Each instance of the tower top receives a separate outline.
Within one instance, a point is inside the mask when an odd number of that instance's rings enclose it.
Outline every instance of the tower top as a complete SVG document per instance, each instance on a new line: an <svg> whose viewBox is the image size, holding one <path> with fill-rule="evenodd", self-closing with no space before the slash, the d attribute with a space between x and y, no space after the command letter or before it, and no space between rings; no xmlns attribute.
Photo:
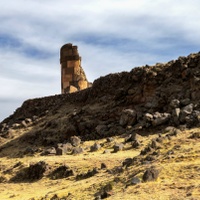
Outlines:
<svg viewBox="0 0 200 200"><path fill-rule="evenodd" d="M63 45L60 50L60 63L72 60L81 60L81 56L80 58L78 51L78 47L77 46L73 46L72 43L68 43L64 45Z"/></svg>

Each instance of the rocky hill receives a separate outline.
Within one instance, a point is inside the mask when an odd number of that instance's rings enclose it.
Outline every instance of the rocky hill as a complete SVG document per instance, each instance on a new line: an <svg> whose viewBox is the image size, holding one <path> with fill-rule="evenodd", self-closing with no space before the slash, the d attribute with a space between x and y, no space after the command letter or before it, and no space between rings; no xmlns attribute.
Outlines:
<svg viewBox="0 0 200 200"><path fill-rule="evenodd" d="M171 192L173 186L176 193L174 198L167 193L162 199L197 199L200 189L199 184L200 176L198 164L200 164L199 157L199 146L200 104L200 52L186 57L182 57L164 64L158 63L153 66L136 67L129 72L123 72L102 77L94 81L92 87L75 93L59 95L28 100L10 116L0 123L0 156L2 160L0 182L11 183L10 187L14 187L12 183L20 183L33 182L37 185L38 181L50 181L53 185L57 179L64 181L68 176L67 183L83 193L82 197L74 191L71 193L68 187L61 192L62 188L52 187L49 196L42 193L35 195L27 195L33 199L101 199L105 198L120 199L127 195L126 199L133 199L128 193L129 184L137 195L134 199L149 199L138 188L147 192L147 185L141 184L151 180L156 181L163 165L161 163L165 163L172 158L172 163L180 161L185 173L193 172L192 184L193 188L183 188L184 192L177 192L177 187L183 187L182 183L173 185L173 180L169 184L165 182L166 188ZM86 181L84 191L78 186L80 182L91 177L91 185ZM23 199L17 192L12 199ZM157 191L161 196L162 192L158 189L158 182L154 182ZM63 159L67 159L71 166L66 166ZM189 160L185 163L185 154L194 161ZM102 160L105 165L101 164L101 169L107 169L100 172L99 165ZM7 157L12 166L6 167ZM24 158L33 160L25 164ZM159 199L153 193L151 199ZM170 171L171 175L175 177L179 176ZM167 173L164 168L163 179ZM127 191L126 195L122 195L123 191ZM105 166L110 164L110 170ZM74 162L80 163L77 167ZM4 194L6 199L9 195ZM47 187L44 191L48 193ZM179 147L183 143L183 148ZM184 172L179 174L184 176ZM175 166L171 165L176 170ZM178 195L183 195L183 198Z"/></svg>
<svg viewBox="0 0 200 200"><path fill-rule="evenodd" d="M21 107L17 109L15 113L6 119L1 124L1 137L8 137L10 129L27 125L31 123L37 124L37 121L43 120L46 123L40 129L41 134L43 134L43 138L49 135L44 133L47 128L51 133L55 132L60 137L59 142L73 135L78 135L84 138L84 140L104 137L111 135L121 134L126 131L127 126L131 129L137 130L164 125L172 125L178 127L192 127L199 124L200 112L200 105L199 101L200 97L200 53L196 54L192 54L187 57L181 57L177 60L162 64L159 63L154 66L147 66L134 68L129 72L124 72L116 74L110 74L95 80L92 87L85 90L71 94L59 95L29 100L25 101Z"/></svg>

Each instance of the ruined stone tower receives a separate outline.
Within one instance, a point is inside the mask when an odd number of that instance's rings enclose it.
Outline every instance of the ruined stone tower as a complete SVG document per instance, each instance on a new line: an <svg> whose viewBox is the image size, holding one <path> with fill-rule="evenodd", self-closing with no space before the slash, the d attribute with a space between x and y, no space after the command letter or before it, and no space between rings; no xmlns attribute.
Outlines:
<svg viewBox="0 0 200 200"><path fill-rule="evenodd" d="M60 50L60 54L61 74L61 90L62 94L66 93L70 93L78 91L86 88L89 87L90 84L88 82L85 74L84 71L81 66L81 58L79 55L77 46L74 46L70 43L63 45Z"/></svg>

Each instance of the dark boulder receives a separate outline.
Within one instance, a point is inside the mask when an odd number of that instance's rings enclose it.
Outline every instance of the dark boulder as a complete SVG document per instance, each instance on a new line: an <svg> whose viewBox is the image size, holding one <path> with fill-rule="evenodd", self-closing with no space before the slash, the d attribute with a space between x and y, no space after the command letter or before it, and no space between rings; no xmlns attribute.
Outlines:
<svg viewBox="0 0 200 200"><path fill-rule="evenodd" d="M92 152L97 151L100 149L101 149L101 145L97 143L96 143L90 147L90 151Z"/></svg>
<svg viewBox="0 0 200 200"><path fill-rule="evenodd" d="M122 151L124 148L124 144L120 143L118 143L113 146L114 150L114 152Z"/></svg>
<svg viewBox="0 0 200 200"><path fill-rule="evenodd" d="M152 168L147 169L144 174L142 178L144 182L150 181L154 181L157 180L158 176L159 176L160 170L159 170L154 167L150 167Z"/></svg>
<svg viewBox="0 0 200 200"><path fill-rule="evenodd" d="M70 166L62 165L64 166L60 166L53 171L50 175L51 179L57 179L66 178L70 176L73 176L74 174L73 170L68 167Z"/></svg>

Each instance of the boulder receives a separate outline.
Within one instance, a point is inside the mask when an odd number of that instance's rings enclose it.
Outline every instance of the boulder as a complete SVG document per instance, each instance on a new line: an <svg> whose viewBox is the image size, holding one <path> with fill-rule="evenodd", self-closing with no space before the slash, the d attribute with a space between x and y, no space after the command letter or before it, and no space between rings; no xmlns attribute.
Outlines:
<svg viewBox="0 0 200 200"><path fill-rule="evenodd" d="M106 164L105 163L101 163L101 169L103 169L107 168Z"/></svg>
<svg viewBox="0 0 200 200"><path fill-rule="evenodd" d="M34 150L32 147L26 147L26 149L24 151L25 156L27 154L34 154L35 151Z"/></svg>
<svg viewBox="0 0 200 200"><path fill-rule="evenodd" d="M85 150L81 147L74 147L72 150L72 154L74 155L83 153L84 151Z"/></svg>
<svg viewBox="0 0 200 200"><path fill-rule="evenodd" d="M180 108L176 108L172 110L172 120L174 123L174 124L178 126L180 122L179 119L180 114L181 110Z"/></svg>
<svg viewBox="0 0 200 200"><path fill-rule="evenodd" d="M129 166L133 163L133 159L131 158L127 158L123 161L122 165L128 167Z"/></svg>
<svg viewBox="0 0 200 200"><path fill-rule="evenodd" d="M91 169L93 170L88 170L88 172L87 173L79 174L76 176L76 179L79 180L89 178L97 174L98 173L99 173L98 169L96 168Z"/></svg>
<svg viewBox="0 0 200 200"><path fill-rule="evenodd" d="M50 147L52 148L49 148L44 151L44 155L55 155L56 154L56 150L55 147Z"/></svg>
<svg viewBox="0 0 200 200"><path fill-rule="evenodd" d="M179 118L181 123L187 123L185 122L189 119L189 115L191 115L192 114L194 105L192 103L182 108L180 112L180 117Z"/></svg>
<svg viewBox="0 0 200 200"><path fill-rule="evenodd" d="M111 152L110 151L106 149L107 150L104 150L103 154L107 154Z"/></svg>
<svg viewBox="0 0 200 200"><path fill-rule="evenodd" d="M73 176L74 174L73 170L68 167L70 166L62 165L64 166L60 166L53 171L50 175L51 178L53 179L57 179L66 178L70 176Z"/></svg>
<svg viewBox="0 0 200 200"><path fill-rule="evenodd" d="M112 137L108 137L106 140L108 143L111 142L115 141L114 140Z"/></svg>
<svg viewBox="0 0 200 200"><path fill-rule="evenodd" d="M56 150L56 155L65 155L65 153L62 147L58 147Z"/></svg>
<svg viewBox="0 0 200 200"><path fill-rule="evenodd" d="M134 140L131 144L133 148L138 148L140 146L140 142L138 140Z"/></svg>
<svg viewBox="0 0 200 200"><path fill-rule="evenodd" d="M125 138L125 143L130 142L137 140L137 134L135 133L133 133L129 135Z"/></svg>
<svg viewBox="0 0 200 200"><path fill-rule="evenodd" d="M153 115L149 113L145 113L144 116L145 121L150 122L153 120Z"/></svg>
<svg viewBox="0 0 200 200"><path fill-rule="evenodd" d="M15 182L22 181L35 181L41 179L48 168L48 166L44 161L40 161L40 162L33 164L32 164L27 168L21 170L23 171L18 172L15 177L12 178L11 181L17 181Z"/></svg>
<svg viewBox="0 0 200 200"><path fill-rule="evenodd" d="M21 126L24 128L26 128L28 125L24 119L21 123Z"/></svg>
<svg viewBox="0 0 200 200"><path fill-rule="evenodd" d="M73 146L75 147L80 145L81 141L81 139L80 138L76 136L72 136L71 138L70 136L70 141Z"/></svg>
<svg viewBox="0 0 200 200"><path fill-rule="evenodd" d="M200 137L200 132L192 132L192 133L189 138L192 139L199 139Z"/></svg>
<svg viewBox="0 0 200 200"><path fill-rule="evenodd" d="M141 183L141 180L137 177L133 177L131 180L131 184L133 185L137 185L137 184Z"/></svg>
<svg viewBox="0 0 200 200"><path fill-rule="evenodd" d="M180 101L177 99L173 99L170 103L170 107L173 108L178 108L180 104Z"/></svg>
<svg viewBox="0 0 200 200"><path fill-rule="evenodd" d="M140 155L145 155L153 150L150 146L145 147L142 151L141 149Z"/></svg>
<svg viewBox="0 0 200 200"><path fill-rule="evenodd" d="M90 151L92 152L97 151L100 149L101 149L101 145L97 143L96 143L90 147Z"/></svg>
<svg viewBox="0 0 200 200"><path fill-rule="evenodd" d="M122 112L122 114L120 118L119 124L124 127L129 125L130 126L134 125L137 121L137 112L135 110L131 109L124 109Z"/></svg>
<svg viewBox="0 0 200 200"><path fill-rule="evenodd" d="M156 140L152 140L151 144L150 145L151 148L155 149L159 148L159 145Z"/></svg>
<svg viewBox="0 0 200 200"><path fill-rule="evenodd" d="M171 116L171 114L167 113L159 113L157 112L154 116L155 119L152 121L152 125L154 126L158 126L164 124L166 124L169 120Z"/></svg>
<svg viewBox="0 0 200 200"><path fill-rule="evenodd" d="M154 181L157 180L157 179L159 175L160 171L154 167L152 167L150 168L145 171L143 176L142 179L144 182L150 181Z"/></svg>
<svg viewBox="0 0 200 200"><path fill-rule="evenodd" d="M57 155L65 155L71 151L73 147L71 144L72 143L64 143L66 144L59 143L58 145L57 143L56 154Z"/></svg>
<svg viewBox="0 0 200 200"><path fill-rule="evenodd" d="M114 152L122 151L124 148L124 144L120 143L118 143L113 146L114 150Z"/></svg>

